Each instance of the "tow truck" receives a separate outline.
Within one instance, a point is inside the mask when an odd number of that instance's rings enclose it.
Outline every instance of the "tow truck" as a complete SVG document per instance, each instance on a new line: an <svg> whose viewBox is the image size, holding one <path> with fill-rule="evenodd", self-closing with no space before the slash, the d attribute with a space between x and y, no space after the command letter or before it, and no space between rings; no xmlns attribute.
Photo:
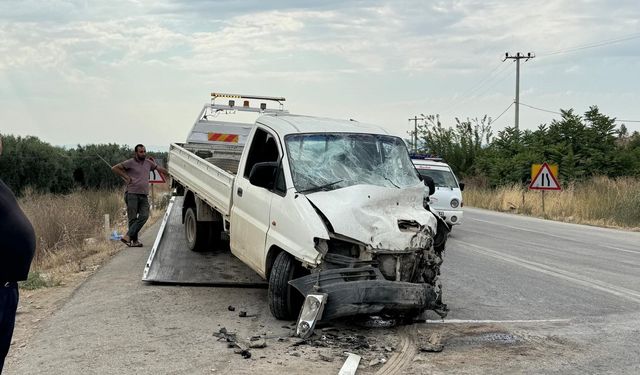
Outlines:
<svg viewBox="0 0 640 375"><path fill-rule="evenodd" d="M283 107L286 98L279 97L211 93L211 102L204 105L184 143L170 144L168 167L175 193L165 215L145 268L143 281L167 283L267 286L270 311L277 319L298 320L297 333L302 337L312 332L316 321L363 314L387 315L409 320L429 309L446 316L447 307L442 301L442 288L439 278L446 236L437 236L438 216L423 207L424 182L412 163L403 139L390 134L380 126L353 121L289 114ZM232 119L249 115L257 117L254 122L239 122Z"/></svg>

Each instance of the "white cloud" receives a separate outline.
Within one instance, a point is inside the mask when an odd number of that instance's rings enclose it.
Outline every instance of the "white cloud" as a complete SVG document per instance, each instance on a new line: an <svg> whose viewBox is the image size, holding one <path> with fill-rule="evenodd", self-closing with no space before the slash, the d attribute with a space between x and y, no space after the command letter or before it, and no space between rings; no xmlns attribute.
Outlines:
<svg viewBox="0 0 640 375"><path fill-rule="evenodd" d="M149 0L73 1L48 1L0 1L0 84L0 98L25 101L59 92L63 86L68 114L78 107L73 101L86 99L95 94L110 99L121 123L132 112L142 119L149 118L122 104L126 101L141 101L159 90L170 107L174 101L184 107L211 87L246 88L254 93L287 92L315 101L326 100L324 93L337 93L348 99L338 100L344 113L355 110L371 111L371 116L393 124L395 118L405 119L408 114L425 110L464 117L469 113L499 114L513 98L514 65L499 62L504 52L536 52L539 57L522 65L522 95L535 106L534 96L554 106L563 106L561 99L544 99L566 91L590 93L570 103L567 95L560 96L574 107L579 99L594 105L598 93L632 92L629 81L638 80L640 38L597 48L544 57L546 53L640 32L640 11L635 0L622 0L613 5L606 1L570 0L517 2L475 0L445 1L327 1L308 5L292 0L268 1L157 1ZM3 122L29 121L23 113L3 101L0 116ZM624 117L633 117L632 105L627 105ZM169 128L167 116L156 120ZM626 80L619 77L624 69L630 72ZM353 106L359 100L365 102L367 106ZM378 98L377 92L385 92L386 98ZM334 108L333 103L315 108ZM88 103L99 109L101 103ZM70 123L71 113L63 119Z"/></svg>

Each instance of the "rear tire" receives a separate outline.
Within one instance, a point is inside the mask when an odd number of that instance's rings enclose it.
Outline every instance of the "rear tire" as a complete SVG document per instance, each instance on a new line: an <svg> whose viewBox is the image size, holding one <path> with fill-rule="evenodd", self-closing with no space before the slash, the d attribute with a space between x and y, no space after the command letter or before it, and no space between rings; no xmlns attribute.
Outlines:
<svg viewBox="0 0 640 375"><path fill-rule="evenodd" d="M269 306L272 314L276 319L283 320L296 320L305 298L295 288L288 284L289 281L304 275L304 270L298 262L288 253L282 251L275 258L269 278L269 285L268 292Z"/></svg>
<svg viewBox="0 0 640 375"><path fill-rule="evenodd" d="M209 250L211 246L211 222L201 222L197 221L195 209L191 207L186 210L184 222L185 236L189 249L193 251L198 252Z"/></svg>

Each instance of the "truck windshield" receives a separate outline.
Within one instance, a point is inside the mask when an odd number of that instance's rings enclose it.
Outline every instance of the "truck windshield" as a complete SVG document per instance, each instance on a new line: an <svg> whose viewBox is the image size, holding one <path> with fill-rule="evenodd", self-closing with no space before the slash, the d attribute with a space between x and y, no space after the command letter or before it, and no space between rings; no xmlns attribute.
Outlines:
<svg viewBox="0 0 640 375"><path fill-rule="evenodd" d="M420 180L410 159L405 144L400 138L391 136L366 134L337 133L323 134L314 133L289 135L285 139L293 181L296 188L299 192L308 193L321 190L333 190L360 184L365 184L389 187L402 188L419 184Z"/></svg>
<svg viewBox="0 0 640 375"><path fill-rule="evenodd" d="M423 177L428 176L432 178L436 187L449 188L458 188L458 184L452 172L450 171L439 170L431 169L418 169L419 172Z"/></svg>

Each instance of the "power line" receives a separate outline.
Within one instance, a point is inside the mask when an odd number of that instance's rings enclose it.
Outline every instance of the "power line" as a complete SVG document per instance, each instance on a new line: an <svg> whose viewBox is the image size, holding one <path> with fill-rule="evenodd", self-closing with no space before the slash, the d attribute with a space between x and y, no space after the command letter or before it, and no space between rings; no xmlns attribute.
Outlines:
<svg viewBox="0 0 640 375"><path fill-rule="evenodd" d="M481 80L475 85L461 94L458 101L454 98L450 99L443 107L446 108L439 113L445 113L476 97L484 95L487 91L510 76L510 74L503 74L508 70L509 66L501 63L495 68L482 80Z"/></svg>
<svg viewBox="0 0 640 375"><path fill-rule="evenodd" d="M494 123L503 115L514 105L514 102L511 102L508 107L499 115L494 119L493 119L489 122L489 126L490 125Z"/></svg>
<svg viewBox="0 0 640 375"><path fill-rule="evenodd" d="M484 90L477 92L477 93L473 95L477 97L481 97L485 94L491 89L506 79L510 77L510 73L508 73L509 67L509 65L503 65L504 69L501 70L500 73L502 76L500 79L495 80L489 85L484 88ZM501 73L507 72L507 74L503 74ZM497 74L494 78L498 78Z"/></svg>
<svg viewBox="0 0 640 375"><path fill-rule="evenodd" d="M461 100L457 101L455 95L443 105L444 109L439 113L446 113L457 106L470 100L472 96L482 96L494 86L508 77L508 75L504 75L500 80L495 80L504 73L507 69L504 64L498 64L487 74L468 89L458 96ZM632 33L616 38L599 41L552 51L540 54L530 57L544 57L574 52L586 49L595 48L640 38L640 33ZM534 109L556 114L561 113L553 111L537 108L531 108ZM614 120L617 122L640 122L639 120L621 120ZM491 84L482 91L482 87ZM500 69L501 66L505 68Z"/></svg>
<svg viewBox="0 0 640 375"><path fill-rule="evenodd" d="M563 115L561 114L563 113L550 110L539 108L523 103L519 103L522 105L530 108L533 109L540 111L556 114Z"/></svg>
<svg viewBox="0 0 640 375"><path fill-rule="evenodd" d="M543 57L561 54L574 52L586 49L595 48L608 45L622 42L626 41L640 38L640 33L634 33L622 37L596 42L566 48L553 51L547 53L539 54L538 57Z"/></svg>
<svg viewBox="0 0 640 375"><path fill-rule="evenodd" d="M500 61L500 63L494 67L491 71L480 80L478 81L468 89L461 94L460 93L460 97L464 97L466 96L483 85L486 81L491 79L491 78L498 69L503 66ZM455 102L455 96L454 96L447 102L445 106L448 107Z"/></svg>
<svg viewBox="0 0 640 375"><path fill-rule="evenodd" d="M560 112L550 110L546 109L540 108L523 103L519 103L522 105L530 108L536 110L549 113L561 115L563 114ZM627 122L640 123L640 120L636 120L618 119L614 119L614 122Z"/></svg>

